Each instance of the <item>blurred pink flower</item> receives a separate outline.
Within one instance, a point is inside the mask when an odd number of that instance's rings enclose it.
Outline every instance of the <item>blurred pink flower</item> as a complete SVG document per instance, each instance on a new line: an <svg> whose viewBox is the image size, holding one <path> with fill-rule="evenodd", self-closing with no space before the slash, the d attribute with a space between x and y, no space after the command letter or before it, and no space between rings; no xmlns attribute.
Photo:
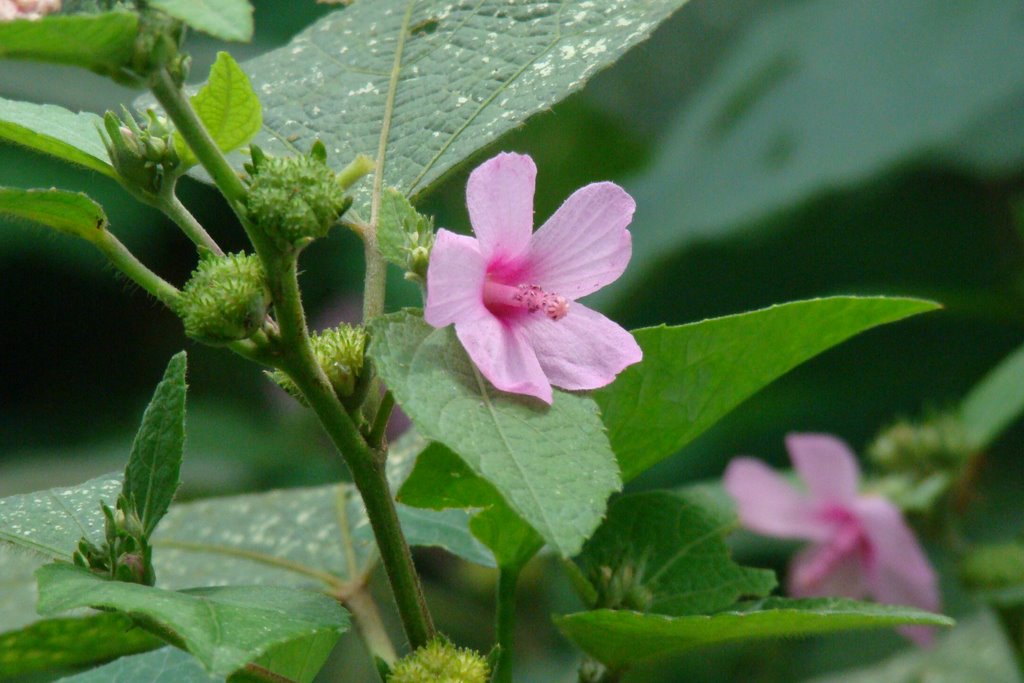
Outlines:
<svg viewBox="0 0 1024 683"><path fill-rule="evenodd" d="M856 458L844 442L825 434L790 434L785 442L796 471L808 490L804 493L757 459L743 457L732 460L724 476L725 488L737 503L740 521L746 528L768 536L809 540L812 544L794 556L789 572L788 593L796 597L823 596L844 596L857 599L870 597L882 603L913 606L933 612L939 610L940 602L935 572L899 509L885 497L858 494L860 474ZM904 627L900 631L919 644L929 644L934 634L927 627Z"/></svg>
<svg viewBox="0 0 1024 683"><path fill-rule="evenodd" d="M0 0L0 21L19 19L38 19L47 14L61 10L61 0Z"/></svg>
<svg viewBox="0 0 1024 683"><path fill-rule="evenodd" d="M467 205L476 239L439 229L427 272L428 294L423 317L435 328L454 323L458 338L482 374L500 390L534 396L551 404L552 385L571 390L593 389L610 383L626 366L641 361L642 353L632 336L617 324L574 300L610 284L622 274L631 256L631 237L628 229L636 204L621 187L609 182L592 183L574 192L537 232L533 233L533 202L536 168L530 156L503 152L474 169L467 184Z"/></svg>

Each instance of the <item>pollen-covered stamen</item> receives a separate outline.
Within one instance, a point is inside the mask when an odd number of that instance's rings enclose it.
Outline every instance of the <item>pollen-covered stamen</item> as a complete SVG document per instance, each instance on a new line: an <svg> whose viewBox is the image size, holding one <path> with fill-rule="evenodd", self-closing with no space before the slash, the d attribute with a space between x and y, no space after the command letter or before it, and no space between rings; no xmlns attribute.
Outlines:
<svg viewBox="0 0 1024 683"><path fill-rule="evenodd" d="M504 285L487 280L484 287L483 297L485 305L494 312L510 309L522 309L530 313L541 311L549 318L556 321L565 317L568 312L570 302L566 298L554 293L547 292L537 285L533 284L521 284L517 286Z"/></svg>

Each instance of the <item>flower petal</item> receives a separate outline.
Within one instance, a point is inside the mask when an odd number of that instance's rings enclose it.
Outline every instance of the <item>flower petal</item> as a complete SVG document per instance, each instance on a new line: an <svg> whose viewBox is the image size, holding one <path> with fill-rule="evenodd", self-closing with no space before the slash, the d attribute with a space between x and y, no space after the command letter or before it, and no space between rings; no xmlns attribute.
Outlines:
<svg viewBox="0 0 1024 683"><path fill-rule="evenodd" d="M512 153L501 153L478 166L469 177L466 193L467 206L473 230L480 242L480 250L487 262L508 260L525 253L529 245L533 229L533 206L536 172L535 164L529 156Z"/></svg>
<svg viewBox="0 0 1024 683"><path fill-rule="evenodd" d="M872 554L868 576L871 593L879 602L912 606L931 611L937 611L941 605L935 572L911 529L907 525L899 509L890 501L879 496L864 496L857 501L854 509L872 549Z"/></svg>
<svg viewBox="0 0 1024 683"><path fill-rule="evenodd" d="M477 240L441 229L437 234L427 271L428 293L424 313L425 320L435 328L458 322L468 322L491 316L483 302L483 288L486 275L486 263L478 247Z"/></svg>
<svg viewBox="0 0 1024 683"><path fill-rule="evenodd" d="M583 390L594 389L611 383L624 368L641 360L642 352L631 334L603 315L578 303L571 303L566 316L556 321L539 313L522 316L517 320L534 351L547 378L553 385L570 390Z"/></svg>
<svg viewBox="0 0 1024 683"><path fill-rule="evenodd" d="M468 354L481 373L497 388L503 391L534 396L548 404L552 402L552 388L539 363L536 354L515 326L507 324L492 315L485 318L467 323L457 323L455 327L458 336Z"/></svg>
<svg viewBox="0 0 1024 683"><path fill-rule="evenodd" d="M626 268L631 256L631 236L626 228L631 222L635 207L633 198L615 183L601 182L588 185L574 192L534 235L530 245L531 275L535 283L547 290L573 300L595 291L616 280Z"/></svg>
<svg viewBox="0 0 1024 683"><path fill-rule="evenodd" d="M724 486L737 503L739 517L744 527L768 536L826 541L832 536L834 528L831 523L819 516L812 502L777 473L759 460L740 456L731 461L724 475Z"/></svg>
<svg viewBox="0 0 1024 683"><path fill-rule="evenodd" d="M787 578L787 593L794 597L840 596L861 600L869 594L863 562L856 552L843 552L828 543L810 545L796 554L791 563Z"/></svg>
<svg viewBox="0 0 1024 683"><path fill-rule="evenodd" d="M860 474L856 457L844 442L830 435L824 434L789 434L786 438L786 447L795 468L805 483L811 495L816 501L834 503L845 505L853 503L857 498Z"/></svg>

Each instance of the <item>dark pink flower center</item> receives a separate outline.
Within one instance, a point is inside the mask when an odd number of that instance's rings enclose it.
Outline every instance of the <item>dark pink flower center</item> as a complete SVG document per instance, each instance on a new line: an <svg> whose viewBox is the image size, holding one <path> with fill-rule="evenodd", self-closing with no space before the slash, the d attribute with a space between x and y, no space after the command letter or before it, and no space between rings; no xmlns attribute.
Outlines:
<svg viewBox="0 0 1024 683"><path fill-rule="evenodd" d="M565 298L554 293L547 292L535 284L508 285L495 282L488 278L484 285L483 296L483 301L486 307L494 313L501 314L513 311L523 311L530 313L542 312L553 321L563 319L568 312L570 302Z"/></svg>

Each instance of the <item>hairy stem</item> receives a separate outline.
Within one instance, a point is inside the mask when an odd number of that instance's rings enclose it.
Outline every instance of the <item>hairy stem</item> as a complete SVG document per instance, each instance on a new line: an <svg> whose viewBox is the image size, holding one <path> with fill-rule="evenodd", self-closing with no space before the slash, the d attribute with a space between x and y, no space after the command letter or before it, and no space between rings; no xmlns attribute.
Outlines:
<svg viewBox="0 0 1024 683"><path fill-rule="evenodd" d="M104 230L101 235L93 240L93 244L104 254L113 265L130 279L174 311L180 293L178 289L158 276L141 262L111 233Z"/></svg>
<svg viewBox="0 0 1024 683"><path fill-rule="evenodd" d="M492 683L513 683L512 675L514 656L515 600L517 584L521 567L499 567L496 607L496 638L499 650Z"/></svg>
<svg viewBox="0 0 1024 683"><path fill-rule="evenodd" d="M385 433L395 402L393 395L390 391L386 391L381 399L367 437L368 442L372 447L377 448L383 443Z"/></svg>
<svg viewBox="0 0 1024 683"><path fill-rule="evenodd" d="M156 207L177 224L184 234L198 247L206 248L218 256L223 256L224 252L211 236L181 202L172 190L161 195L156 203Z"/></svg>

